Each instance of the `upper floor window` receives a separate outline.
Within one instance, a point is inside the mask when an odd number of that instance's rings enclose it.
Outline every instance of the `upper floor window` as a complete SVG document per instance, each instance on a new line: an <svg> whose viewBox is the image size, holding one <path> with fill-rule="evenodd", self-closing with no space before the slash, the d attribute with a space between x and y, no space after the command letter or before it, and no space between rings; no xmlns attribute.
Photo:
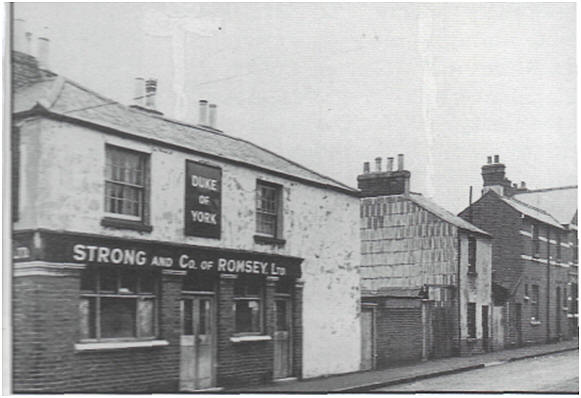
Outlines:
<svg viewBox="0 0 581 398"><path fill-rule="evenodd" d="M533 257L538 257L540 252L540 245L539 234L540 226L537 224L533 224L532 227L532 241L533 249L532 253Z"/></svg>
<svg viewBox="0 0 581 398"><path fill-rule="evenodd" d="M282 234L282 209L281 202L282 193L281 186L260 181L257 182L256 207L256 229L257 233L274 238L280 238Z"/></svg>
<svg viewBox="0 0 581 398"><path fill-rule="evenodd" d="M146 154L122 148L108 145L106 149L105 201L105 209L107 213L114 214L116 217L139 221L144 221L146 211L147 199L147 195L146 188L148 175L148 155Z"/></svg>
<svg viewBox="0 0 581 398"><path fill-rule="evenodd" d="M476 253L477 243L475 238L473 237L469 237L468 242L468 272L471 273L476 273Z"/></svg>

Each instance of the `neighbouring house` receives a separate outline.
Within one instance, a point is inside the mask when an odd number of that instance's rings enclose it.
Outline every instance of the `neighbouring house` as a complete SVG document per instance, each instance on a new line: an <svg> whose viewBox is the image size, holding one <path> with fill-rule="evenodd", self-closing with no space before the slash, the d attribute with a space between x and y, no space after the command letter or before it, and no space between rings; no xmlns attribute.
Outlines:
<svg viewBox="0 0 581 398"><path fill-rule="evenodd" d="M259 384L290 377L303 378L356 371L360 365L360 305L358 191L245 140L226 134L215 127L216 107L200 101L200 124L194 125L166 118L155 106L156 80L137 79L136 103L127 107L47 69L47 62L20 51L13 51L12 174L13 236L13 389L17 392L175 392ZM48 40L42 38L43 54L48 57Z"/></svg>
<svg viewBox="0 0 581 398"><path fill-rule="evenodd" d="M393 170L393 158L387 158L387 171L381 171L381 158L376 158L376 170L371 172L368 161L364 165L364 172L357 178L361 196L360 223L361 233L362 355L362 369L386 367L401 362L482 352L491 349L490 331L491 309L491 236L485 231L452 214L421 194L410 192L410 172L404 169L404 155L398 155L398 170Z"/></svg>
<svg viewBox="0 0 581 398"><path fill-rule="evenodd" d="M483 189L481 198L460 213L461 217L493 234L492 247L493 291L496 318L493 321L496 328L503 330L504 338L500 344L510 347L567 339L571 334L569 329L576 328L577 312L576 304L577 284L577 186L530 190L523 181L520 185L511 182L505 175L505 165L500 162L499 155L488 156L487 163L482 166Z"/></svg>

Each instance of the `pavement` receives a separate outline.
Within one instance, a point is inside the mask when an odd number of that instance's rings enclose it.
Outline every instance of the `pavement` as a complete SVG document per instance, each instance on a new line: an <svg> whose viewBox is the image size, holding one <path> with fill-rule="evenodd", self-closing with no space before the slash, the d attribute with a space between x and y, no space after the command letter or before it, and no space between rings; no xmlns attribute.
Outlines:
<svg viewBox="0 0 581 398"><path fill-rule="evenodd" d="M365 371L309 379L284 381L253 387L248 387L223 391L230 393L335 393L344 393L365 392L382 387L411 382L423 379L458 373L519 360L574 350L578 350L578 339L561 342L530 346L464 357L456 357L426 361L397 367L392 367L379 370Z"/></svg>

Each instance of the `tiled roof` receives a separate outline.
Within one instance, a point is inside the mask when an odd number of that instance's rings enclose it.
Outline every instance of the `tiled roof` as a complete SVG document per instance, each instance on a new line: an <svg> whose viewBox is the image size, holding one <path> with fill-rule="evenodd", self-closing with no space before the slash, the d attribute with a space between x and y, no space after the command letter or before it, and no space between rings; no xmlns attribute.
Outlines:
<svg viewBox="0 0 581 398"><path fill-rule="evenodd" d="M414 193L409 195L409 198L418 205L445 221L456 226L457 227L469 231L487 236L492 236L490 234L483 230L475 226L463 219L457 216L428 199L419 194Z"/></svg>
<svg viewBox="0 0 581 398"><path fill-rule="evenodd" d="M68 120L89 123L147 139L152 139L179 146L187 149L270 171L297 178L353 195L357 194L357 190L314 171L243 139L227 135L218 130L203 128L174 120L129 107L102 96L68 79L58 76L31 85L15 92L13 105L15 114L30 110L38 104L51 114L67 118Z"/></svg>
<svg viewBox="0 0 581 398"><path fill-rule="evenodd" d="M519 212L527 216L535 219L547 224L560 228L562 228L561 223L549 213L541 209L537 208L514 197L505 197L503 196L499 198Z"/></svg>
<svg viewBox="0 0 581 398"><path fill-rule="evenodd" d="M518 200L538 209L544 210L557 220L561 224L572 224L577 211L577 185L545 189L534 190L517 194L512 197Z"/></svg>

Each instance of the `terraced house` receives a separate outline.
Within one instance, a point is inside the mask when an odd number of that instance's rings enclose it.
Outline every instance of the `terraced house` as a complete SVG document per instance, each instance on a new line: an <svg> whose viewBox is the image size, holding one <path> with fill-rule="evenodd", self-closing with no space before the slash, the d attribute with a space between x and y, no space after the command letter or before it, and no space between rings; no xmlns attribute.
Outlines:
<svg viewBox="0 0 581 398"><path fill-rule="evenodd" d="M137 79L136 103L127 107L47 69L48 41L43 38L41 60L18 50L12 53L14 106L12 117L13 234L13 389L18 392L114 392L190 391L266 383L276 379L312 377L359 370L360 360L359 232L357 226L359 203L357 191L245 140L226 134L215 127L216 107L200 101L200 124L194 125L167 118L155 107L156 80Z"/></svg>
<svg viewBox="0 0 581 398"><path fill-rule="evenodd" d="M554 341L568 338L577 332L577 213L577 186L570 186L530 190L523 181L519 186L505 177L505 165L500 162L499 155L494 155L494 161L491 155L482 167L483 187L483 196L459 215L493 234L492 247L493 293L497 318L494 319L495 329L502 333L504 345L508 347Z"/></svg>
<svg viewBox="0 0 581 398"><path fill-rule="evenodd" d="M364 369L386 367L396 363L457 355L468 355L493 349L490 322L492 314L491 301L490 235L421 195L410 191L410 172L404 169L404 156L399 154L397 170L393 170L393 158L387 158L387 170L381 171L381 158L376 158L376 167L373 172L366 161L363 174L358 176L358 183L361 190L361 233L362 337L362 365Z"/></svg>

